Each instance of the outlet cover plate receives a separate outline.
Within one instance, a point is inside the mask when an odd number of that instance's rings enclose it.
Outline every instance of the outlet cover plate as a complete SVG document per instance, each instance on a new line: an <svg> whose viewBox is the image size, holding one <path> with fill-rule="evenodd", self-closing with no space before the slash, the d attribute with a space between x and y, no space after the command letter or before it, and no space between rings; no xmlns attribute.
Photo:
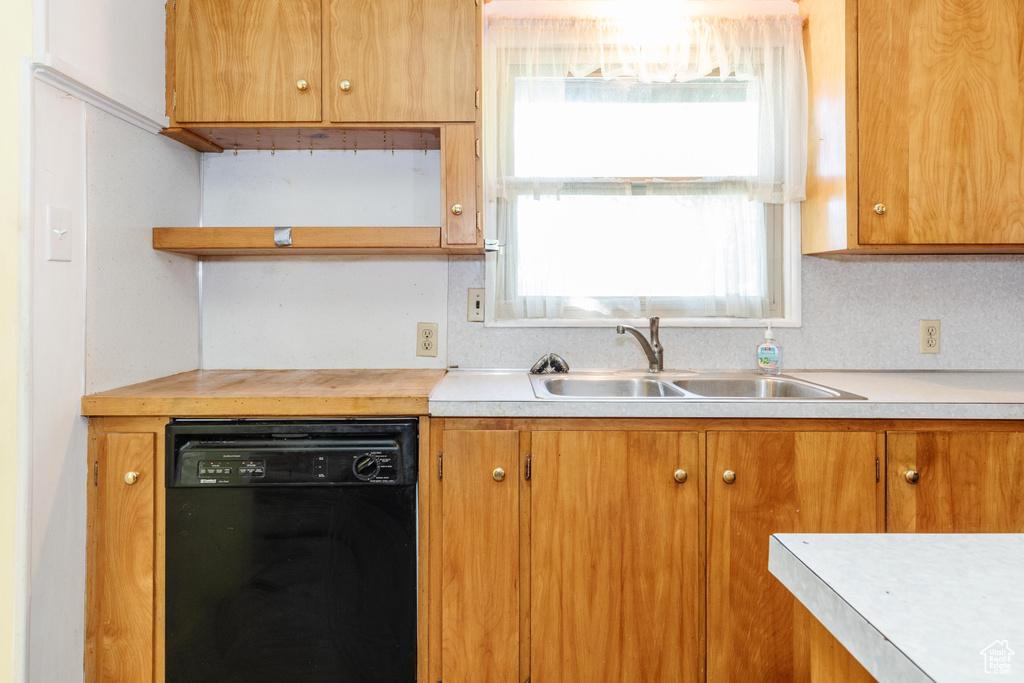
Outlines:
<svg viewBox="0 0 1024 683"><path fill-rule="evenodd" d="M438 355L437 349L438 343L438 323L417 323L417 337L416 356L435 357Z"/></svg>
<svg viewBox="0 0 1024 683"><path fill-rule="evenodd" d="M924 354L939 354L941 347L941 327L940 320L925 320L923 319L919 321L919 353Z"/></svg>

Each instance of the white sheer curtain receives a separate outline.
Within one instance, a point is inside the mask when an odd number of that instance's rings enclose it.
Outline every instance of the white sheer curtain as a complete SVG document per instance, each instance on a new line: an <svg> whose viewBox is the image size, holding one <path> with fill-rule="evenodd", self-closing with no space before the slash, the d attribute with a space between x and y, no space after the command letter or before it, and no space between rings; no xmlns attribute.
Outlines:
<svg viewBox="0 0 1024 683"><path fill-rule="evenodd" d="M488 219L496 222L500 249L496 267L496 319L631 317L766 317L768 306L764 204L802 201L806 160L806 89L799 16L740 19L638 16L635 20L600 18L521 18L494 16L487 17L484 84L485 195Z"/></svg>

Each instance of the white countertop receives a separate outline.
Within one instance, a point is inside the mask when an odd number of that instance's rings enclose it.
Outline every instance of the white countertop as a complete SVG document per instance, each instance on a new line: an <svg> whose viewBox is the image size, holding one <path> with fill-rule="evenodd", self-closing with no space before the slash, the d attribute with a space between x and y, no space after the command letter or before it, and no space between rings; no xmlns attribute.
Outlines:
<svg viewBox="0 0 1024 683"><path fill-rule="evenodd" d="M1024 534L776 534L770 544L769 569L879 682L931 681L957 683L972 681L1024 681ZM996 674L986 670L1005 666L1010 671ZM1014 652L1005 659L1004 648Z"/></svg>
<svg viewBox="0 0 1024 683"><path fill-rule="evenodd" d="M826 418L849 419L1024 419L1024 371L890 371L793 371L783 375L863 396L868 400L807 400L779 399L759 401L652 399L608 400L545 400L536 398L526 370L472 370L452 369L435 388L429 397L429 409L432 416L465 417L665 417L690 418Z"/></svg>

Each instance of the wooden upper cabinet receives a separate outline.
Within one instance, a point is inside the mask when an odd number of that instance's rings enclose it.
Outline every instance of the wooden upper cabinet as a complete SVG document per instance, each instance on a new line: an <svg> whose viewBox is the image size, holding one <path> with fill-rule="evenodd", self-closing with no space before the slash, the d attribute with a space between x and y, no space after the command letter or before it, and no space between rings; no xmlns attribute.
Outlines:
<svg viewBox="0 0 1024 683"><path fill-rule="evenodd" d="M475 121L475 78L476 8L472 0L329 0L330 13L327 37L329 58L327 95L331 122L396 122L407 121L442 122Z"/></svg>
<svg viewBox="0 0 1024 683"><path fill-rule="evenodd" d="M178 0L175 12L172 119L178 122L320 122L321 116L321 1L314 0Z"/></svg>
<svg viewBox="0 0 1024 683"><path fill-rule="evenodd" d="M1024 479L1024 432L966 431L958 432L932 431L928 432L891 432L887 434L888 486L887 531L902 533L923 532L946 533L1024 533L1024 491L1020 484Z"/></svg>
<svg viewBox="0 0 1024 683"><path fill-rule="evenodd" d="M1024 3L1015 0L965 3L945 0L861 0L858 45L860 57L859 89L860 141L860 241L866 244L973 244L1024 243L1024 62L1019 58L1024 48ZM873 207L883 202L888 210L880 215Z"/></svg>
<svg viewBox="0 0 1024 683"><path fill-rule="evenodd" d="M768 572L769 537L776 533L875 533L884 531L884 480L876 482L882 439L873 432L736 432L707 433L707 539L708 555L707 616L707 681L714 683L730 681L806 681L809 655L800 650L800 634L808 625L808 616L790 592ZM726 472L733 473L732 483L726 483Z"/></svg>
<svg viewBox="0 0 1024 683"><path fill-rule="evenodd" d="M807 16L804 38L807 60L810 108L807 195L802 219L803 252L899 253L1024 252L1024 59L1024 0L953 2L945 0L800 0L801 11Z"/></svg>
<svg viewBox="0 0 1024 683"><path fill-rule="evenodd" d="M532 432L530 571L531 681L563 681L659 683L701 681L703 655L701 535L701 469L698 434L685 432L589 431ZM679 469L687 473L683 482L675 480Z"/></svg>

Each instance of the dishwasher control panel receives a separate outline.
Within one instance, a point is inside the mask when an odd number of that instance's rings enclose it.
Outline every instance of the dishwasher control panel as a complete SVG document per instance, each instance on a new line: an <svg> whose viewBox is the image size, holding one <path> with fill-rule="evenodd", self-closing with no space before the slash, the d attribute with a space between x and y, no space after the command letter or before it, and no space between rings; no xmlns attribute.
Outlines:
<svg viewBox="0 0 1024 683"><path fill-rule="evenodd" d="M409 438L409 424L400 420L381 426L369 421L359 421L340 429L337 422L303 424L303 429L296 429L292 423L267 422L255 425L171 423L168 428L168 448L173 457L168 459L168 487L237 487L298 485L415 485L416 432ZM263 426L263 432L254 429Z"/></svg>

